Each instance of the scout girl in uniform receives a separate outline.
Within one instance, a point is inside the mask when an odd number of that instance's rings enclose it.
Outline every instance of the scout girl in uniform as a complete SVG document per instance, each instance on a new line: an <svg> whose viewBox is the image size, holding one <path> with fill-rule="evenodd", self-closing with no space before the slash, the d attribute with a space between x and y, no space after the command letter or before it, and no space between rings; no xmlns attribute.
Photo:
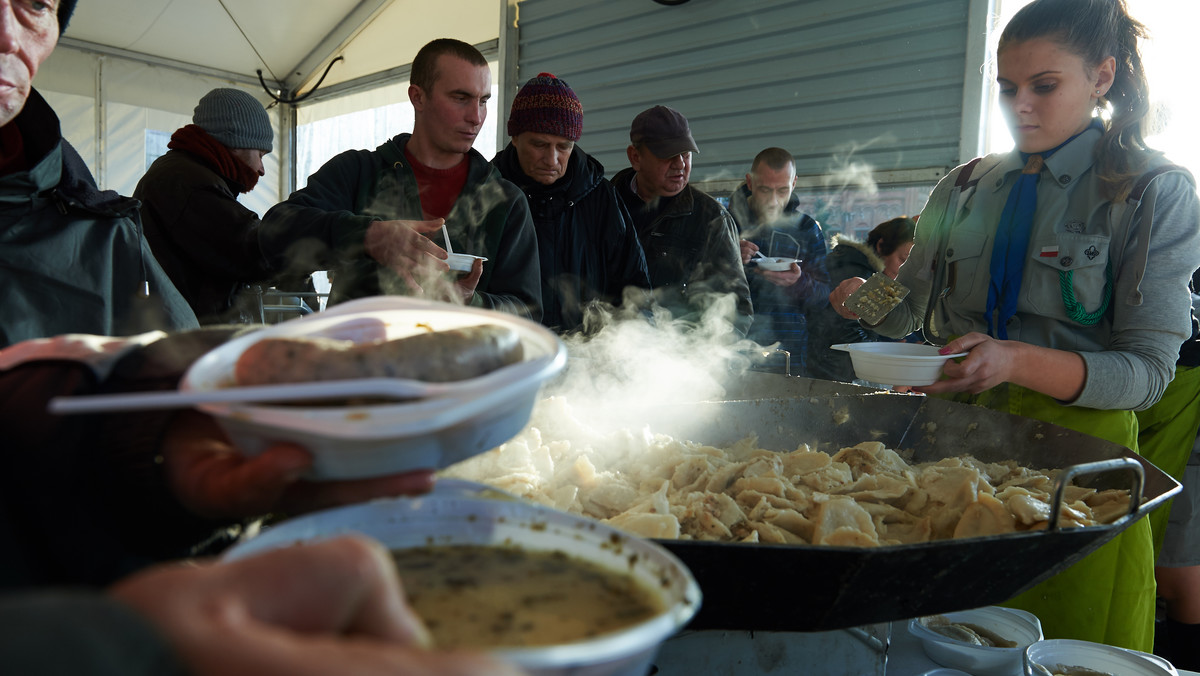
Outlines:
<svg viewBox="0 0 1200 676"><path fill-rule="evenodd" d="M1144 145L1148 92L1137 43L1145 28L1129 16L1122 0L1037 0L1017 13L1001 34L996 62L1001 105L1017 146L1012 152L986 157L958 168L937 185L917 226L915 247L897 277L912 293L873 330L896 338L921 328L930 342L945 343L943 354L970 351L960 362L946 363L944 380L918 390L1046 421L1138 449L1134 411L1154 405L1170 382L1181 343L1191 335L1189 277L1200 265L1200 209L1192 177ZM1144 518L1075 565L1009 602L1039 615L1048 637L1075 638L1151 651L1155 603L1150 525ZM845 317L855 317L841 303L864 280L852 278L833 291L829 300Z"/></svg>

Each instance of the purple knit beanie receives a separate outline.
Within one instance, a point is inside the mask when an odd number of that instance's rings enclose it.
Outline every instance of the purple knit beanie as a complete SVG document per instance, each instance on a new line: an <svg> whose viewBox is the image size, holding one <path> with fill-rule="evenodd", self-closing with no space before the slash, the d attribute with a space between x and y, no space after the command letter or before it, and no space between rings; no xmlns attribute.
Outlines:
<svg viewBox="0 0 1200 676"><path fill-rule="evenodd" d="M549 73L541 73L525 84L514 98L507 126L509 136L514 137L524 132L544 133L563 137L571 141L578 141L582 134L583 108L577 96L566 82Z"/></svg>

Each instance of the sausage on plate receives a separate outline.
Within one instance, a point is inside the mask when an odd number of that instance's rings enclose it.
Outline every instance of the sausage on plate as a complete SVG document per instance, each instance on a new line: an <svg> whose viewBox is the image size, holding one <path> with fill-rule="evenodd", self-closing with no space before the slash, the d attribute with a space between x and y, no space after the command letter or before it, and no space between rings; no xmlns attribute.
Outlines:
<svg viewBox="0 0 1200 676"><path fill-rule="evenodd" d="M359 344L349 341L319 337L267 338L254 343L243 352L235 366L235 383L244 386L382 377L402 378L431 382L449 382L477 377L521 360L523 356L522 342L514 329L496 325L481 325L450 330L425 333L388 341Z"/></svg>

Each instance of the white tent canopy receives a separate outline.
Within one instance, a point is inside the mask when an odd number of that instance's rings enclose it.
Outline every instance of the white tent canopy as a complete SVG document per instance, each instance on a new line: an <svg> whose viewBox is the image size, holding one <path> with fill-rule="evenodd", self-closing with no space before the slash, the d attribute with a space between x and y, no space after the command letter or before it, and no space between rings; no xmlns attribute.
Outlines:
<svg viewBox="0 0 1200 676"><path fill-rule="evenodd" d="M149 160L161 152L170 133L189 122L197 99L214 87L238 87L253 94L266 105L273 103L271 93L287 98L307 93L336 58L313 101L324 95L374 89L407 80L407 67L422 44L436 37L453 37L477 45L497 44L502 6L497 0L456 0L435 4L411 0L82 0L55 52L38 73L34 84L48 99L62 118L64 134L79 150L103 187L130 194ZM260 213L291 189L292 139L296 117L292 106L275 106L270 109L277 130L275 152L268 156L267 176L243 202ZM272 93L259 85L259 71ZM335 107L326 114L347 112Z"/></svg>
<svg viewBox="0 0 1200 676"><path fill-rule="evenodd" d="M475 44L498 38L500 9L497 0L454 0L439 4L432 11L429 3L416 0L256 0L252 2L225 0L86 0L80 4L63 43L67 45L108 50L181 66L252 84L261 68L266 81L287 91L295 91L313 83L336 56L344 57L327 77L325 85L345 83L410 63L418 48L433 37L450 36Z"/></svg>

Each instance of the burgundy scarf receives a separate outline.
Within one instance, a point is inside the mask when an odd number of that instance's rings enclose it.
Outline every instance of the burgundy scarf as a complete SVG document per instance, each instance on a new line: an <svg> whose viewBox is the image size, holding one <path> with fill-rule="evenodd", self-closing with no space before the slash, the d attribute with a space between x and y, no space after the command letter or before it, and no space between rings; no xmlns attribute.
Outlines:
<svg viewBox="0 0 1200 676"><path fill-rule="evenodd" d="M195 155L211 164L220 175L242 186L240 192L247 193L253 190L259 179L259 175L244 162L232 154L228 148L214 138L202 128L193 124L189 124L177 130L172 136L167 148L185 151Z"/></svg>

